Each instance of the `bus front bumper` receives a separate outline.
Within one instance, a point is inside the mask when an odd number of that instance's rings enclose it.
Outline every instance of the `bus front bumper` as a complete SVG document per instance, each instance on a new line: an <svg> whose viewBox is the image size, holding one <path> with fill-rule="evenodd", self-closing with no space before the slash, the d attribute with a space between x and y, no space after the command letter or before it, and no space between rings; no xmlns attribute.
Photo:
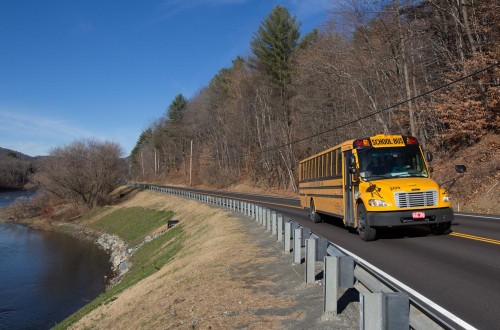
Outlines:
<svg viewBox="0 0 500 330"><path fill-rule="evenodd" d="M395 226L427 225L443 223L451 223L454 218L453 208L440 208L438 209L430 209L416 210L400 211L378 212L367 212L368 223L372 227L390 227Z"/></svg>

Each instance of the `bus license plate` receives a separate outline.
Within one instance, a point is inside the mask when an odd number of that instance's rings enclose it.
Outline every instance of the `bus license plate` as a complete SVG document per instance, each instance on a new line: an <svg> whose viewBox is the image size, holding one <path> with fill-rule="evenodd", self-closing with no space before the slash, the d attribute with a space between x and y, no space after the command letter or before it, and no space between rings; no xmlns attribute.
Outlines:
<svg viewBox="0 0 500 330"><path fill-rule="evenodd" d="M412 217L413 215L413 219L424 219L425 217L425 212L413 212Z"/></svg>

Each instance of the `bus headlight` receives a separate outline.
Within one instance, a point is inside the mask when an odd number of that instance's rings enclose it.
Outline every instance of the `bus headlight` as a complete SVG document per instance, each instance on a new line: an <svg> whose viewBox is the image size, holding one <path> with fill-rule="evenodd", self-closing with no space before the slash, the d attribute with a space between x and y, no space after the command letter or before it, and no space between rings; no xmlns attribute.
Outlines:
<svg viewBox="0 0 500 330"><path fill-rule="evenodd" d="M451 197L449 196L444 196L443 199L444 202L447 203L451 202Z"/></svg>
<svg viewBox="0 0 500 330"><path fill-rule="evenodd" d="M368 202L368 203L370 206L377 207L388 206L388 205L385 201L381 200L371 199Z"/></svg>

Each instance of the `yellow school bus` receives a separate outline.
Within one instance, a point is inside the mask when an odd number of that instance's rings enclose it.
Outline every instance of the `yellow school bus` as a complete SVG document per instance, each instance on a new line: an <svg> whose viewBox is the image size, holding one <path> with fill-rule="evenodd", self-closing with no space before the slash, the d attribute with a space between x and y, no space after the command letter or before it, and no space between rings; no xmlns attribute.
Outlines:
<svg viewBox="0 0 500 330"><path fill-rule="evenodd" d="M454 216L449 193L430 178L431 169L428 164L433 158L429 152L425 155L416 138L410 136L394 135L376 135L370 137L350 140L312 156L299 162L299 191L301 207L310 210L310 217L315 222L321 222L323 214L342 218L345 225L357 230L361 239L365 241L375 240L379 227L389 227L419 225L428 225L436 235L449 232ZM456 166L457 171L464 173L466 166Z"/></svg>

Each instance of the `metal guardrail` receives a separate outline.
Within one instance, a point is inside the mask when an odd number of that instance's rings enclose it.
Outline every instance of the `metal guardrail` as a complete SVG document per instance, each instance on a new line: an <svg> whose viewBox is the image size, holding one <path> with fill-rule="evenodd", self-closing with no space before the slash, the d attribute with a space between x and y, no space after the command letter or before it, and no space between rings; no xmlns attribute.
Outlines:
<svg viewBox="0 0 500 330"><path fill-rule="evenodd" d="M275 211L257 204L239 200L194 192L188 190L129 182L128 185L163 193L176 195L230 210L252 218L275 236L278 242L282 242L283 250L292 254L293 263L301 264L305 253L305 283L312 283L316 280L315 265L317 261L323 261L323 319L328 320L337 314L338 298L340 294L339 289L355 288L360 294L360 329L468 329L472 327L441 308L431 307L432 303L397 281L360 258L328 241L324 238L314 233L283 215Z"/></svg>

